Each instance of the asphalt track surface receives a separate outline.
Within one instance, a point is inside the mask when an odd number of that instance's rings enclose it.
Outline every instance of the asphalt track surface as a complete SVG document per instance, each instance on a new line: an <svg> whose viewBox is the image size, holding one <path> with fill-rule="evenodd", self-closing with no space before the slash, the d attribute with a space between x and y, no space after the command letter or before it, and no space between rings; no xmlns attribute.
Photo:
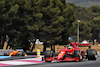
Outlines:
<svg viewBox="0 0 100 67"><path fill-rule="evenodd" d="M23 56L13 56L9 58L0 59L0 61L11 60L22 59L29 58L33 58L35 57L25 56L27 57Z"/></svg>
<svg viewBox="0 0 100 67"><path fill-rule="evenodd" d="M100 67L100 57L98 57L96 61L91 60L91 61L86 60L88 59L83 59L83 61L79 62L54 62L50 63L48 62L40 64L27 65L15 66L6 66L9 67Z"/></svg>

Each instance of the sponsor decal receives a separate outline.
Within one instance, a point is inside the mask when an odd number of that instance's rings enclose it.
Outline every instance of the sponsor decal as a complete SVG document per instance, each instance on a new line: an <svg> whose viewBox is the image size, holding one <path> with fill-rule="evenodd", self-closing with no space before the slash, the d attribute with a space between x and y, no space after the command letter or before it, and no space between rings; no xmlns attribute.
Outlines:
<svg viewBox="0 0 100 67"><path fill-rule="evenodd" d="M64 53L66 52L62 52L60 53Z"/></svg>

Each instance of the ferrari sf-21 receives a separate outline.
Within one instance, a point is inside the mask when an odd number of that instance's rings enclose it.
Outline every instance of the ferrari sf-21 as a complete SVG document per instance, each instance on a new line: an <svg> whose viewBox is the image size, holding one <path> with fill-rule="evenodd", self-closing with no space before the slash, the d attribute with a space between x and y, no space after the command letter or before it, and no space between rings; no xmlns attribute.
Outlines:
<svg viewBox="0 0 100 67"><path fill-rule="evenodd" d="M74 43L70 43L70 45L65 45L63 50L59 50L61 51L57 54L58 53L53 53L53 51L49 50L45 51L44 53L44 57L42 57L42 60L45 60L46 62L57 61L74 61L78 62L83 60L83 58L90 60L96 60L97 58L97 54L96 50L89 48L89 49L85 51L81 50L78 46L80 44ZM90 46L89 45L89 47L90 47Z"/></svg>

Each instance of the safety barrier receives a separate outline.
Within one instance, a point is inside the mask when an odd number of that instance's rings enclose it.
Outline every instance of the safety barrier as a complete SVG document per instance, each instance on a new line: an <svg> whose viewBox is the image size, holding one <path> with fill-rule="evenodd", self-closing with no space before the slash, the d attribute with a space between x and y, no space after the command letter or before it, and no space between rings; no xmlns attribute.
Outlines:
<svg viewBox="0 0 100 67"><path fill-rule="evenodd" d="M37 52L26 52L27 55L37 55ZM40 55L44 55L44 52L40 52Z"/></svg>
<svg viewBox="0 0 100 67"><path fill-rule="evenodd" d="M40 49L37 49L37 57L40 57Z"/></svg>
<svg viewBox="0 0 100 67"><path fill-rule="evenodd" d="M12 50L2 49L0 49L0 55L4 55L5 54L9 55L10 53L11 51L12 53Z"/></svg>

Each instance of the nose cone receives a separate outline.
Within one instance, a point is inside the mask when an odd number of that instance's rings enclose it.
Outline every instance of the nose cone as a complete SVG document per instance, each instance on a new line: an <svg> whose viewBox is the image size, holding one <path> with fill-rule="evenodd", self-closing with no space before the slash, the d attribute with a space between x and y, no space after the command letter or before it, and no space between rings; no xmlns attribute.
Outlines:
<svg viewBox="0 0 100 67"><path fill-rule="evenodd" d="M58 60L63 59L64 54L65 56L65 51L63 50L61 51L60 51L57 57Z"/></svg>

